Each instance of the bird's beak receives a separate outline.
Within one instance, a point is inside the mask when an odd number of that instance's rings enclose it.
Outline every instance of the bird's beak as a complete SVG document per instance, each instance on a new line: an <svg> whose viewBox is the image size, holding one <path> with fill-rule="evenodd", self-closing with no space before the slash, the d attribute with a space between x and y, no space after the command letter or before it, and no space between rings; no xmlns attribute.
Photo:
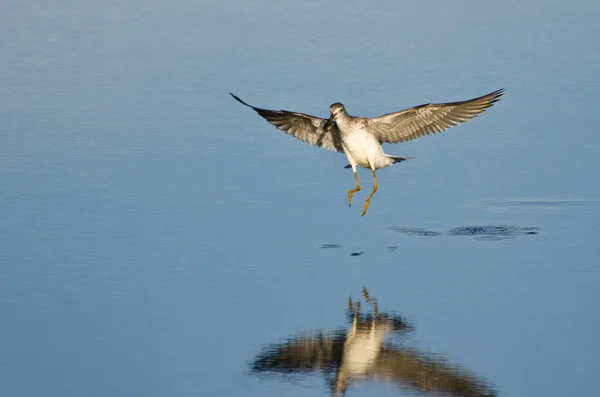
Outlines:
<svg viewBox="0 0 600 397"><path fill-rule="evenodd" d="M324 128L325 131L328 132L331 130L333 123L333 121L334 117L332 113L329 118L326 122L323 128Z"/></svg>

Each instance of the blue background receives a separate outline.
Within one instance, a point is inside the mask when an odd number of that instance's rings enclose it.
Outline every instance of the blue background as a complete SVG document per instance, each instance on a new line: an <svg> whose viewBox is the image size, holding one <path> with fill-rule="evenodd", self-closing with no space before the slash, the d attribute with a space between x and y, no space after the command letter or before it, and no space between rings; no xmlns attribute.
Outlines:
<svg viewBox="0 0 600 397"><path fill-rule="evenodd" d="M102 2L5 0L0 8L0 394L4 396L321 396L329 393L321 376L306 377L301 383L252 376L247 366L265 345L306 330L344 328L348 295L359 296L364 284L383 307L409 317L417 327L407 343L461 365L483 377L504 396L596 396L600 337L598 245L600 202L597 118L600 10L597 2L522 1L486 2L383 1L378 3L333 1L106 1ZM503 100L478 118L444 133L385 148L387 153L416 158L378 172L379 189L365 218L359 215L372 182L369 170L359 171L363 188L349 209L345 193L355 184L345 156L305 145L280 132L229 96L230 91L258 107L293 110L327 118L330 103L343 102L350 114L370 117L424 103L463 100L505 87ZM350 387L348 395L397 395L407 391L372 382ZM493 238L477 232L454 236L449 230L468 226L511 226ZM412 228L441 232L437 235L409 232ZM539 228L538 234L518 233L528 227Z"/></svg>

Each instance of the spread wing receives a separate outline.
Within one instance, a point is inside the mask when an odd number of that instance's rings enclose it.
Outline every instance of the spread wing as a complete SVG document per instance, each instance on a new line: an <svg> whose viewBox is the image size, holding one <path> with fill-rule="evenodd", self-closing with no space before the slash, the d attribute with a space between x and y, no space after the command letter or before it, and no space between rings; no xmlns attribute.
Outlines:
<svg viewBox="0 0 600 397"><path fill-rule="evenodd" d="M299 113L282 110L268 110L255 107L248 104L235 95L230 93L235 100L253 109L261 116L279 129L296 138L303 142L308 144L343 153L339 130L334 123L328 132L322 128L326 125L326 120L321 118Z"/></svg>
<svg viewBox="0 0 600 397"><path fill-rule="evenodd" d="M340 363L346 334L342 329L331 332L313 332L300 334L285 341L272 344L263 348L252 364L252 372L259 373L285 373L290 374L322 371L328 373L335 372Z"/></svg>
<svg viewBox="0 0 600 397"><path fill-rule="evenodd" d="M406 348L399 348L391 346L386 346L382 350L375 364L372 375L375 379L393 384L402 388L408 388L426 394L467 397L491 397L496 396L496 391L485 379L481 378L459 366L453 365L438 357L428 355Z"/></svg>
<svg viewBox="0 0 600 397"><path fill-rule="evenodd" d="M496 103L503 94L504 90L500 89L484 96L464 101L440 104L426 104L410 108L399 112L387 114L376 118L368 119L366 128L382 143L395 143L412 140L424 135L444 131L451 127L467 121L477 116Z"/></svg>
<svg viewBox="0 0 600 397"><path fill-rule="evenodd" d="M460 366L453 365L438 357L418 352L410 349L389 345L382 348L372 368L366 373L365 377L392 384L401 389L446 396L465 397L495 397L496 393L492 386L483 378L476 376ZM316 332L298 335L281 342L264 347L251 364L251 372L258 374L307 374L320 372L334 377L340 366L347 336L345 331L338 330L333 332ZM342 390L348 384L342 383ZM353 381L346 378L345 383Z"/></svg>

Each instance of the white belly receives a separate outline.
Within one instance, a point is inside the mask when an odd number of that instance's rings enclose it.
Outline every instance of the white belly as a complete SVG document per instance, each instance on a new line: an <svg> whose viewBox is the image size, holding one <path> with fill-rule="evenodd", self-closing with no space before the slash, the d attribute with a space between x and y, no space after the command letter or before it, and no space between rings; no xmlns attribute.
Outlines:
<svg viewBox="0 0 600 397"><path fill-rule="evenodd" d="M365 168L374 169L383 168L391 164L391 161L386 157L380 144L372 135L359 129L355 129L342 134L342 146L351 164L353 163Z"/></svg>
<svg viewBox="0 0 600 397"><path fill-rule="evenodd" d="M368 333L369 334L360 334L356 335L356 339L351 342L346 348L343 355L343 366L348 375L352 377L360 377L370 370L375 363L381 349L383 340L372 334Z"/></svg>

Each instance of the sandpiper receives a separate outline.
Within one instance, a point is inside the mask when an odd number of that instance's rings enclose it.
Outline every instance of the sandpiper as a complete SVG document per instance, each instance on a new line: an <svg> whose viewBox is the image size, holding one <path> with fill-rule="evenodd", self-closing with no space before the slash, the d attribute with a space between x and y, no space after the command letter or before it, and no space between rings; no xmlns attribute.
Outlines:
<svg viewBox="0 0 600 397"><path fill-rule="evenodd" d="M327 120L301 113L282 110L269 110L255 107L248 104L235 95L231 94L237 101L251 108L273 125L305 143L345 154L350 164L345 168L352 168L357 186L348 191L348 203L351 207L353 194L362 190L356 170L357 165L372 170L374 181L373 189L365 202L362 215L367 213L371 198L378 189L377 179L375 171L408 159L407 157L394 156L384 153L382 143L398 143L412 140L424 135L440 132L473 118L480 114L499 100L505 90L500 89L485 95L464 101L438 104L425 104L374 118L353 117L348 114L343 104L335 103L330 106L330 116Z"/></svg>

